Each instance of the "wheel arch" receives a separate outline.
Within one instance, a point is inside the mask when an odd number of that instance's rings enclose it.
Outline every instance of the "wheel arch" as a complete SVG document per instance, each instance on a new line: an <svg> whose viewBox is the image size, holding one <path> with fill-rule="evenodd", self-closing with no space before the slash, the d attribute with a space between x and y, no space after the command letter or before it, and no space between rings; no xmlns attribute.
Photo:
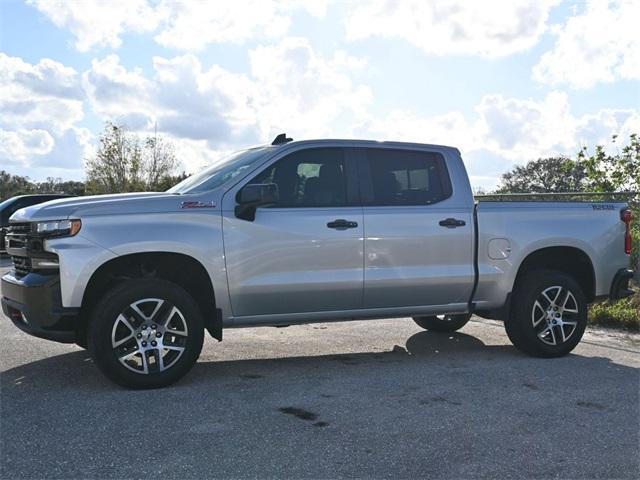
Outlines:
<svg viewBox="0 0 640 480"><path fill-rule="evenodd" d="M588 302L592 302L596 295L596 278L593 263L589 255L583 250L577 247L567 246L553 246L541 248L529 253L520 264L514 282L514 288L524 277L528 273L535 270L543 269L547 269L560 271L569 275L580 285L586 297Z"/></svg>
<svg viewBox="0 0 640 480"><path fill-rule="evenodd" d="M222 319L219 311L216 307L215 293L211 279L206 269L200 261L188 255L177 253L160 251L129 254L110 259L98 267L91 276L84 291L79 318L88 319L91 314L91 310L98 300L103 292L112 287L121 281L134 278L162 278L173 282L179 285L192 295L202 313L206 328L215 339L222 340ZM86 338L87 321L78 322L78 330L77 335L80 340Z"/></svg>

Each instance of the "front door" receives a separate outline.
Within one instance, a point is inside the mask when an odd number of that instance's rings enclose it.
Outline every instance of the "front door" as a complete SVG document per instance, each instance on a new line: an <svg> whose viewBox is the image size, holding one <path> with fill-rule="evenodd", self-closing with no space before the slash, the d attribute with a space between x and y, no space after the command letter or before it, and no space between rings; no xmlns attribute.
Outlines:
<svg viewBox="0 0 640 480"><path fill-rule="evenodd" d="M258 208L253 222L237 218L232 208L223 208L223 232L229 291L234 317L313 312L340 311L361 308L363 289L363 212L358 203L354 165L344 148L309 148L291 153L268 166L247 183L274 183L278 186L279 198L278 203L266 208Z"/></svg>

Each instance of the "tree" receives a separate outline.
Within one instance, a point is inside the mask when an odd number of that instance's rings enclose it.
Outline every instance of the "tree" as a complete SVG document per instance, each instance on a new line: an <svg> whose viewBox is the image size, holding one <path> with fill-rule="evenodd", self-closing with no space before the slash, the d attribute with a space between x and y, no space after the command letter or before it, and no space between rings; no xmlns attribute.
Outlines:
<svg viewBox="0 0 640 480"><path fill-rule="evenodd" d="M510 171L502 175L500 185L495 193L550 193L580 191L585 188L586 170L585 166L566 157L550 157L528 162L525 166L516 166Z"/></svg>
<svg viewBox="0 0 640 480"><path fill-rule="evenodd" d="M34 191L38 193L63 193L75 196L80 196L85 194L85 183L77 181L64 181L60 178L48 177L45 181L34 184Z"/></svg>
<svg viewBox="0 0 640 480"><path fill-rule="evenodd" d="M30 194L64 193L76 196L85 194L85 183L77 181L63 181L62 179L50 177L42 182L33 182L27 177L10 174L4 170L0 172L0 201L17 195Z"/></svg>
<svg viewBox="0 0 640 480"><path fill-rule="evenodd" d="M34 184L26 177L11 174L3 170L0 170L0 201L3 201L8 198L18 195L32 193L33 193Z"/></svg>
<svg viewBox="0 0 640 480"><path fill-rule="evenodd" d="M94 158L89 159L86 163L85 168L88 184L88 189L94 193L106 193L127 192L136 190L140 183L140 175L141 155L139 143L124 127L108 122L99 140L100 144Z"/></svg>
<svg viewBox="0 0 640 480"><path fill-rule="evenodd" d="M621 153L614 155L607 154L603 145L597 145L593 155L589 155L588 148L584 147L578 154L578 162L584 165L588 179L588 185L591 190L600 192L629 191L640 192L640 140L637 134L631 134L628 145L623 146ZM617 139L616 134L612 138L614 144Z"/></svg>
<svg viewBox="0 0 640 480"><path fill-rule="evenodd" d="M123 126L108 122L100 139L100 143L95 156L87 161L85 167L87 178L87 189L93 193L114 193L153 190L158 190L167 183L166 177L171 177L177 166L178 162L173 152L173 146L166 140L156 134L141 141L137 135L129 131Z"/></svg>
<svg viewBox="0 0 640 480"><path fill-rule="evenodd" d="M167 190L188 177L189 175L184 171L177 175L166 175L161 178L155 187L154 191L165 191Z"/></svg>
<svg viewBox="0 0 640 480"><path fill-rule="evenodd" d="M168 188L163 188L167 183L171 183L172 179L171 173L176 169L178 163L174 153L173 146L161 137L158 137L156 130L153 137L148 137L145 141L144 171L146 179L147 186L149 190L162 191Z"/></svg>

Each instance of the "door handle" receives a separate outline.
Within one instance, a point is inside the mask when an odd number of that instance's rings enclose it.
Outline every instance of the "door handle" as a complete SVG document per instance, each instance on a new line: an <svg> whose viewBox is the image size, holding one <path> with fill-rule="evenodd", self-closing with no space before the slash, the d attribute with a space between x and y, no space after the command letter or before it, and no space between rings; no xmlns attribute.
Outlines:
<svg viewBox="0 0 640 480"><path fill-rule="evenodd" d="M337 219L335 220L327 223L327 227L329 228L338 229L342 229L357 228L358 225L357 222L352 221L348 221L344 219Z"/></svg>
<svg viewBox="0 0 640 480"><path fill-rule="evenodd" d="M448 228L454 228L461 227L466 225L465 221L453 218L446 218L448 219L441 220L438 225Z"/></svg>

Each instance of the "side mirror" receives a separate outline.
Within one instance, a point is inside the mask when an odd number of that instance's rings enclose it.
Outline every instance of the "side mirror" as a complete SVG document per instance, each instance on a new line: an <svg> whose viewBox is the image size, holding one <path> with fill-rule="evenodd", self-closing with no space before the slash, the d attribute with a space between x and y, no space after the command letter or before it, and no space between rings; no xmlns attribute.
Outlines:
<svg viewBox="0 0 640 480"><path fill-rule="evenodd" d="M235 208L235 217L250 221L255 220L256 209L261 206L271 205L278 202L279 197L277 184L272 183L268 184L250 184L246 185L237 193L236 198L238 204Z"/></svg>

